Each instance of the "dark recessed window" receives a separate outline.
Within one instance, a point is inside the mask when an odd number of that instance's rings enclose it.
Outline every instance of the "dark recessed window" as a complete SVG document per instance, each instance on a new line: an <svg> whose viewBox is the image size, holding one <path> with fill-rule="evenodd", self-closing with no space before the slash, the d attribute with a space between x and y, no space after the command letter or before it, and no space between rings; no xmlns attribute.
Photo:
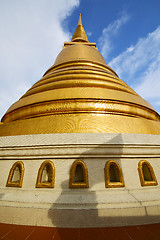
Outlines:
<svg viewBox="0 0 160 240"><path fill-rule="evenodd" d="M53 188L55 183L55 170L54 165L52 161L46 161L42 163L39 169L37 179L36 187L43 188Z"/></svg>
<svg viewBox="0 0 160 240"><path fill-rule="evenodd" d="M89 187L88 180L88 171L85 163L81 160L76 160L72 165L70 171L70 188L87 188Z"/></svg>
<svg viewBox="0 0 160 240"><path fill-rule="evenodd" d="M122 171L119 165L116 161L108 161L105 166L105 184L106 188L117 187L124 187L124 180L123 178Z"/></svg>

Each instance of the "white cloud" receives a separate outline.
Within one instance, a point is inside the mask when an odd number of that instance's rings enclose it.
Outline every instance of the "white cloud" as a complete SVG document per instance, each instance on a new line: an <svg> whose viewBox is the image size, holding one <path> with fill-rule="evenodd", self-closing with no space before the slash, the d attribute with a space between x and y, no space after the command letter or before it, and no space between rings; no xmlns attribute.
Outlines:
<svg viewBox="0 0 160 240"><path fill-rule="evenodd" d="M141 79L140 85L139 83L136 87L136 91L140 94L142 94L144 98L153 99L151 98L156 98L160 99L160 52L157 57L149 66L144 73L144 76L141 76L140 81Z"/></svg>
<svg viewBox="0 0 160 240"><path fill-rule="evenodd" d="M102 35L99 40L99 44L101 52L105 59L108 56L113 47L112 43L111 42L113 41L111 41L114 36L117 35L117 34L119 30L123 25L124 24L129 20L129 15L124 11L123 13L122 11L121 17L113 22L114 23L109 24L108 27L103 29Z"/></svg>
<svg viewBox="0 0 160 240"><path fill-rule="evenodd" d="M121 78L134 88L134 90L147 100L150 101L153 106L159 111L158 102L160 102L160 93L159 95L160 89L160 25L156 30L148 34L146 38L142 38L138 40L136 45L128 48L118 56L112 60L109 64L117 73Z"/></svg>
<svg viewBox="0 0 160 240"><path fill-rule="evenodd" d="M9 106L24 94L28 88L38 80L40 79L43 74L54 62L55 58L62 48L64 41L69 40L71 36L67 29L64 30L61 25L62 21L79 5L79 0L61 0L57 1L49 0L13 0L8 0L6 1L1 1L0 6L0 60L0 85L1 83L0 92L0 116L2 116Z"/></svg>
<svg viewBox="0 0 160 240"><path fill-rule="evenodd" d="M92 36L92 32L86 32L86 34L88 37Z"/></svg>

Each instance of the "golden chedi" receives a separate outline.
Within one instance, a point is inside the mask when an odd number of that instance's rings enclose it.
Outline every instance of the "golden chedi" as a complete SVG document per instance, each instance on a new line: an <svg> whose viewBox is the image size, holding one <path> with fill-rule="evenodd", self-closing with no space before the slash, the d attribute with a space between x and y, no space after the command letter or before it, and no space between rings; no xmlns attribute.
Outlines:
<svg viewBox="0 0 160 240"><path fill-rule="evenodd" d="M97 49L95 43L89 43L83 27L80 15L77 28L70 42L66 42L63 49L58 56L53 66L47 70L41 80L37 82L15 103L9 109L3 117L0 126L0 239L25 239L54 240L59 239L63 240L72 239L84 240L89 239L123 239L127 240L136 239L160 239L160 128L159 115L148 102L144 100L127 85L117 75L105 62L102 56Z"/></svg>
<svg viewBox="0 0 160 240"><path fill-rule="evenodd" d="M132 89L118 77L116 73L106 64L104 59L96 47L96 43L89 43L86 34L82 25L81 16L80 16L77 28L72 38L71 42L66 42L63 49L59 54L53 66L49 68L41 79L37 82L15 103L11 106L2 118L2 123L0 127L0 136L12 135L62 133L127 133L160 134L160 117L150 104L143 99Z"/></svg>

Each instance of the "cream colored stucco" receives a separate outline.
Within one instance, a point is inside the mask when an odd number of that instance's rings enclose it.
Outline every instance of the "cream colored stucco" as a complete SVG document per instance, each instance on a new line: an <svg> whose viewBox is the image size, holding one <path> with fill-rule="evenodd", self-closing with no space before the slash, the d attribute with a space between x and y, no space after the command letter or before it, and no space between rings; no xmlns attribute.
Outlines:
<svg viewBox="0 0 160 240"><path fill-rule="evenodd" d="M0 138L0 222L30 225L69 227L85 227L129 225L159 222L160 212L160 186L141 187L138 171L138 162L143 159L148 161L153 167L159 185L160 183L160 136L156 135L126 134L91 134L56 134L16 136L4 137ZM69 189L69 174L72 163L78 159L83 160L88 168L89 189ZM104 170L105 164L109 160L114 160L118 162L122 170L125 184L125 188L105 188ZM55 166L55 188L35 188L39 167L44 160L51 160ZM22 188L6 187L6 183L10 169L16 161L23 161L25 169ZM68 218L72 218L69 223Z"/></svg>

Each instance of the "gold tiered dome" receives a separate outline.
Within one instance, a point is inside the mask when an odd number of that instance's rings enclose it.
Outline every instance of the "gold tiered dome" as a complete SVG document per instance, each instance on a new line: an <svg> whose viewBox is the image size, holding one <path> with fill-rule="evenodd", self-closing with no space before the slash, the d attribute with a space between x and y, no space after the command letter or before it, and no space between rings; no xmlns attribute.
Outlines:
<svg viewBox="0 0 160 240"><path fill-rule="evenodd" d="M116 74L110 67L106 65L105 60L97 49L95 43L89 43L82 24L81 15L80 15L77 28L72 38L71 42L64 43L64 47L58 56L53 66L47 70L43 77L37 82L15 103L10 107L3 117L0 127L0 135L5 136L10 135L56 133L61 133L99 132L108 133L108 132L129 133L160 134L160 117L150 104L143 99L124 82Z"/></svg>

